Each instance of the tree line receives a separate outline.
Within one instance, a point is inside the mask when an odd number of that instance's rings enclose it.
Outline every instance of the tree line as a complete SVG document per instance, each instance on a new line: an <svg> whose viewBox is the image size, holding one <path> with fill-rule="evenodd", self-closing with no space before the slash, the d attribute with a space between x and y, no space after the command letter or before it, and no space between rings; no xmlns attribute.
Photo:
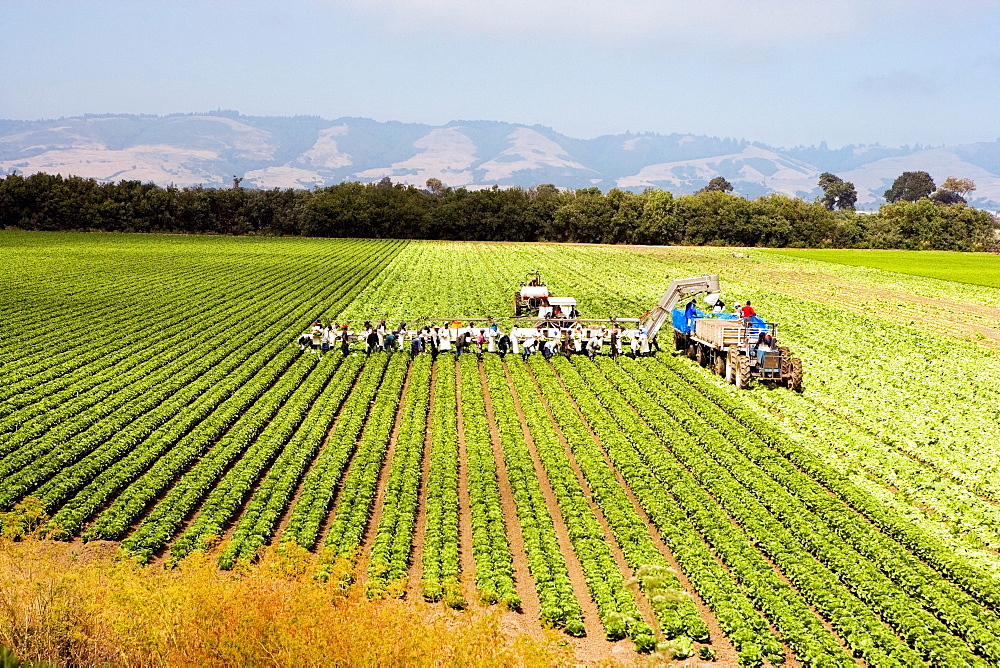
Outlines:
<svg viewBox="0 0 1000 668"><path fill-rule="evenodd" d="M696 194L676 196L660 189L636 193L614 189L604 194L598 187L568 191L549 185L525 188L452 189L431 178L426 189L392 183L388 178L369 184L350 182L317 189L243 189L236 178L232 188L166 187L135 181L108 182L40 173L29 176L15 174L0 178L0 229L99 231L506 241L541 241L639 244L928 249L975 251L993 249L995 224L989 213L967 206L963 197L933 197L933 192L914 198L898 197L872 214L854 212L853 185L824 173L819 186L833 186L830 194L813 202L777 194L751 200L732 194L732 186L721 177Z"/></svg>

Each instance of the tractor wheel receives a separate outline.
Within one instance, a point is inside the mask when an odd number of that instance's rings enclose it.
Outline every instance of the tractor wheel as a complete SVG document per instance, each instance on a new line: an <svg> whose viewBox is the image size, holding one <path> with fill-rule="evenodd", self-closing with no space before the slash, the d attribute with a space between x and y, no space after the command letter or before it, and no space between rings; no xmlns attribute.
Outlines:
<svg viewBox="0 0 1000 668"><path fill-rule="evenodd" d="M697 345L693 343L688 345L687 352L688 357L692 360L696 360L697 356Z"/></svg>
<svg viewBox="0 0 1000 668"><path fill-rule="evenodd" d="M781 356L781 371L782 375L788 375L791 371L790 361L791 357L789 348L786 346L779 346L777 349Z"/></svg>
<svg viewBox="0 0 1000 668"><path fill-rule="evenodd" d="M735 347L730 347L727 352L725 364L725 381L728 383L734 383L735 381L736 364L737 354Z"/></svg>
<svg viewBox="0 0 1000 668"><path fill-rule="evenodd" d="M696 346L695 359L700 366L704 367L707 361L705 353L705 347L700 344Z"/></svg>
<svg viewBox="0 0 1000 668"><path fill-rule="evenodd" d="M750 359L744 356L738 356L736 362L735 384L740 389L746 389L749 387L751 378L750 371Z"/></svg>
<svg viewBox="0 0 1000 668"><path fill-rule="evenodd" d="M788 381L788 388L796 392L802 392L803 386L803 375L801 358L790 358L790 367L791 369Z"/></svg>
<svg viewBox="0 0 1000 668"><path fill-rule="evenodd" d="M720 376L724 376L726 372L727 366L726 360L721 353L717 351L714 358L713 369L716 374Z"/></svg>

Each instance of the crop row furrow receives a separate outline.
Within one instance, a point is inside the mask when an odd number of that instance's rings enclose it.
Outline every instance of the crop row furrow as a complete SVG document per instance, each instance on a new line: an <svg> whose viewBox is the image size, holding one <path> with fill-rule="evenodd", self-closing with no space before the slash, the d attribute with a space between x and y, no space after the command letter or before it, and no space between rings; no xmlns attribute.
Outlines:
<svg viewBox="0 0 1000 668"><path fill-rule="evenodd" d="M345 359L334 377L312 407L303 424L275 462L247 505L224 552L219 557L220 568L231 569L238 560L251 560L256 556L258 549L271 539L280 516L285 510L297 485L351 391L363 364L361 356L350 356Z"/></svg>
<svg viewBox="0 0 1000 668"><path fill-rule="evenodd" d="M628 360L624 365L677 425L682 425L720 465L728 470L794 534L802 545L834 570L845 584L870 604L903 635L910 637L914 623L940 636L945 630L936 620L926 619L924 611L913 611L918 601L954 633L969 642L978 653L1000 663L1000 620L991 612L980 608L973 598L911 555L900 545L861 520L854 512L772 450L762 447L733 420L720 420L717 409L708 408L695 412L676 396L686 392L662 392L664 377L649 375ZM681 388L667 380L667 387Z"/></svg>
<svg viewBox="0 0 1000 668"><path fill-rule="evenodd" d="M128 522L136 516L169 481L171 472L178 473L206 447L220 437L254 401L284 373L295 358L291 352L280 353L281 344L265 347L231 375L203 395L185 416L179 416L145 439L141 447L135 448L101 471L56 511L52 518L53 524L59 527L60 536L66 538L77 533L85 522L96 513L117 494L123 493L86 534L85 538L116 538L124 534ZM59 477L43 497L43 501L50 505L83 482L70 472L64 481Z"/></svg>
<svg viewBox="0 0 1000 668"><path fill-rule="evenodd" d="M317 363L317 358L309 356L299 358L289 369L239 420L201 460L172 486L167 494L121 544L123 548L141 558L149 559L169 541L188 515L204 497L233 461L240 457L277 413Z"/></svg>
<svg viewBox="0 0 1000 668"><path fill-rule="evenodd" d="M589 590L596 604L607 639L616 640L629 635L638 648L648 650L655 646L656 639L653 631L642 619L636 600L626 586L625 580L606 539L604 531L589 504L586 495L559 439L530 374L524 365L513 363L506 366L513 382L529 431L569 532L574 551L580 561Z"/></svg>
<svg viewBox="0 0 1000 668"><path fill-rule="evenodd" d="M250 494L260 477L268 471L272 462L291 440L317 398L334 375L343 358L339 356L325 356L283 405L280 410L227 472L218 481L199 507L197 516L170 545L170 559L174 563L196 549L205 549L207 537L220 535L226 525L240 509L245 498Z"/></svg>
<svg viewBox="0 0 1000 668"><path fill-rule="evenodd" d="M388 594L399 596L406 590L406 580L415 526L421 477L421 463L425 439L431 379L431 357L426 355L417 358L411 365L410 376L402 410L402 415L382 503L381 514L369 555L367 593L372 598Z"/></svg>
<svg viewBox="0 0 1000 668"><path fill-rule="evenodd" d="M561 628L574 637L585 634L580 604L575 595L564 558L560 549L553 521L545 502L521 424L517 417L514 402L501 361L495 356L487 356L484 363L488 391L491 398L508 478L516 508L529 568L539 597L541 621L556 628Z"/></svg>
<svg viewBox="0 0 1000 668"><path fill-rule="evenodd" d="M459 580L459 497L458 492L459 452L457 420L456 364L451 355L440 355L435 362L436 370L433 391L433 408L431 414L431 446L427 484L425 533L421 561L421 589L424 599L431 601L441 600L450 607L461 608L466 605Z"/></svg>
<svg viewBox="0 0 1000 668"><path fill-rule="evenodd" d="M889 536L947 578L960 586L971 596L994 611L1000 611L1000 585L991 574L970 564L948 546L919 529L860 489L845 476L826 465L804 448L780 433L776 427L718 388L706 383L696 383L691 377L691 370L685 369L682 363L669 357L659 360L671 371L696 387L698 392L758 437L769 447L814 479Z"/></svg>
<svg viewBox="0 0 1000 668"><path fill-rule="evenodd" d="M382 383L385 378L388 359L386 355L375 355L367 360L358 380L347 399L315 462L303 481L299 495L280 540L284 542L295 542L308 549L312 549L317 541L322 523L327 517L338 483L354 452L377 393L389 391L388 385L383 389Z"/></svg>
<svg viewBox="0 0 1000 668"><path fill-rule="evenodd" d="M883 627L883 619L934 665L975 665L975 658L966 646L949 634L944 626L897 588L890 585L870 563L822 539L820 522L810 523L803 517L791 518L786 508L780 517L775 515L742 485L734 469L739 464L734 461L718 462L711 456L716 453L699 447L697 440L631 382L619 365L610 369L612 383L640 414L656 435L670 446L672 452L719 501L770 558L830 621L857 653L867 656L875 654L876 648L901 656L898 638ZM744 481L764 477L758 468L741 471ZM812 532L793 531L787 524L790 520L811 526ZM627 424L628 414L622 413L619 425Z"/></svg>
<svg viewBox="0 0 1000 668"><path fill-rule="evenodd" d="M626 560L634 572L641 588L651 602L662 632L668 639L685 635L698 640L708 640L708 628L698 614L696 607L671 569L668 560L656 547L645 523L636 511L584 422L578 414L547 364L537 362L532 364L538 384L588 483L595 499L607 519Z"/></svg>
<svg viewBox="0 0 1000 668"><path fill-rule="evenodd" d="M657 496L657 491L665 502L668 495L673 496L693 524L719 555L759 610L765 613L798 657L808 661L824 661L834 665L853 665L852 659L809 608L797 591L781 580L755 546L756 540L748 537L740 527L734 526L730 518L672 454L659 443L659 439L632 414L627 427L621 427L614 417L627 417L631 410L625 402L611 400L605 383L601 390L608 395L602 402L593 388L589 388L573 364L557 360L559 375L589 423L594 429L615 465L642 503L647 504L639 494ZM759 647L749 647L741 652L741 663L758 666L765 657L772 662L781 660L779 650L768 642Z"/></svg>
<svg viewBox="0 0 1000 668"><path fill-rule="evenodd" d="M328 564L337 559L343 559L353 564L357 563L358 551L363 539L377 491L377 487L401 398L402 391L409 368L408 359L402 355L393 355L389 361L381 390L376 396L336 503L335 514L324 542L325 549L322 557Z"/></svg>
<svg viewBox="0 0 1000 668"><path fill-rule="evenodd" d="M470 516L472 527L472 547L475 564L475 581L482 601L490 604L500 602L509 609L519 609L521 602L516 592L513 576L513 561L507 536L492 446L476 358L465 354L458 365L458 383L465 444Z"/></svg>

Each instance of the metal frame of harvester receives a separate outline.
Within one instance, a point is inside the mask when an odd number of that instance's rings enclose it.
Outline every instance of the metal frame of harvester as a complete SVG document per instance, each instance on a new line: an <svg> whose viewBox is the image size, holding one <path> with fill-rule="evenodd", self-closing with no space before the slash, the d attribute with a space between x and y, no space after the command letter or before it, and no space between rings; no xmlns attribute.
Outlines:
<svg viewBox="0 0 1000 668"><path fill-rule="evenodd" d="M697 310L692 316L678 306L682 299L704 295L708 303L714 303L720 294L719 276L714 274L674 280L654 308L637 318L579 318L575 298L552 296L538 271L528 272L513 296L513 316L505 318L481 317L417 318L424 322L445 320L456 324L447 328L454 338L461 332L479 329L484 332L498 319L512 323L511 334L516 337L553 336L563 339L576 332L586 337L606 335L608 327L620 328L627 337L635 336L644 331L650 342L655 342L660 330L668 321L672 323L675 349L686 352L689 357L744 390L754 379L781 384L795 391L802 391L803 373L801 359L792 357L788 347L777 345L777 323L769 323L758 317L742 319L732 314L708 314ZM761 334L771 335L771 345L763 344Z"/></svg>

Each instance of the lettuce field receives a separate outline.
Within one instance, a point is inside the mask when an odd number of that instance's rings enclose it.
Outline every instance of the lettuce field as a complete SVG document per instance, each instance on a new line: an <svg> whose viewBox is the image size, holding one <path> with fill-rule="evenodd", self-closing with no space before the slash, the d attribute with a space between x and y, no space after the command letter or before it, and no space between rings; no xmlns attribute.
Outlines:
<svg viewBox="0 0 1000 668"><path fill-rule="evenodd" d="M572 646L585 641L740 665L1000 666L1000 291L992 287L753 250L737 255L733 249L35 233L4 231L0 244L0 512L40 503L54 541L115 541L123 551L158 569L216 544L220 570L238 569L266 545L295 544L313 552L345 586L353 579L372 598L405 597L457 608L495 605L527 629L556 628ZM555 295L576 296L583 317L637 317L655 304L672 279L717 272L727 303L750 300L804 363L803 393L756 384L742 392L668 346L650 358L522 357L384 354L301 351L295 340L313 319L350 323L510 315L512 293L526 272L539 269ZM920 253L900 254L909 268L919 263Z"/></svg>

